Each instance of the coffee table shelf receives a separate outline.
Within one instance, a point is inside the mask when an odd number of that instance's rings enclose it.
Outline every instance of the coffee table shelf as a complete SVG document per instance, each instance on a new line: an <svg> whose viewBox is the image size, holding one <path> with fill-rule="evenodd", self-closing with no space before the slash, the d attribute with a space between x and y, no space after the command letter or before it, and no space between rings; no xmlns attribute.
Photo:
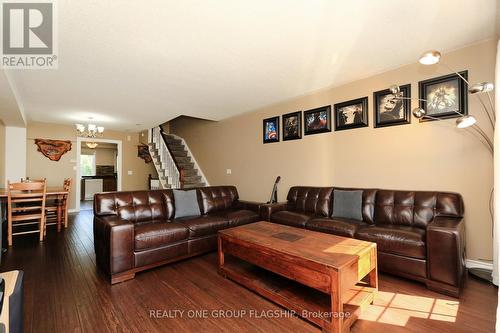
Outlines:
<svg viewBox="0 0 500 333"><path fill-rule="evenodd" d="M324 322L331 323L331 302L330 295L309 287L237 258L226 254L224 264L219 270L222 275L230 279L271 300L289 310L321 327L324 326ZM350 313L344 319L344 323L348 327L358 318L361 310L373 301L375 289L364 283L358 283L355 287L351 288L344 296L345 297L343 308L344 313ZM325 313L325 317L320 315Z"/></svg>

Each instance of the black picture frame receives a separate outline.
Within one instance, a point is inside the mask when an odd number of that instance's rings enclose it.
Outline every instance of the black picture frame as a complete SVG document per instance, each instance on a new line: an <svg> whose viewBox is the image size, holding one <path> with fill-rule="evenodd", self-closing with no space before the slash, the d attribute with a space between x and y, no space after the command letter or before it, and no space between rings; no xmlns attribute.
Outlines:
<svg viewBox="0 0 500 333"><path fill-rule="evenodd" d="M282 137L283 141L297 140L302 138L302 111L294 112L282 115Z"/></svg>
<svg viewBox="0 0 500 333"><path fill-rule="evenodd" d="M427 111L426 115L442 119L457 118L468 114L468 101L467 84L458 74L449 74L425 80L419 82L419 107ZM468 70L458 72L466 81L468 77ZM424 122L436 120L424 116L419 122Z"/></svg>
<svg viewBox="0 0 500 333"><path fill-rule="evenodd" d="M309 135L323 133L327 132L331 132L331 105L321 107L305 111L304 112L303 120L304 124L304 135Z"/></svg>
<svg viewBox="0 0 500 333"><path fill-rule="evenodd" d="M392 95L389 89L377 91L373 93L374 113L374 127L376 128L409 124L411 123L411 99L411 84L400 85L399 88L403 97L408 99L393 100L393 103L387 101ZM385 107L391 108L389 109L383 107Z"/></svg>
<svg viewBox="0 0 500 333"><path fill-rule="evenodd" d="M269 143L279 142L280 138L280 126L279 122L280 116L276 116L274 117L267 118L263 120L263 142L264 144ZM274 126L274 130L271 129L272 126ZM274 133L274 137L272 133L272 131Z"/></svg>
<svg viewBox="0 0 500 333"><path fill-rule="evenodd" d="M334 106L335 118L335 131L347 130L357 128L368 127L369 123L368 116L368 96L359 98L344 102L335 104ZM361 107L360 113L356 111L357 115L352 111L351 111L353 119L352 120L352 124L350 119L347 119L345 115L346 111L348 107ZM358 114L360 117L359 119Z"/></svg>

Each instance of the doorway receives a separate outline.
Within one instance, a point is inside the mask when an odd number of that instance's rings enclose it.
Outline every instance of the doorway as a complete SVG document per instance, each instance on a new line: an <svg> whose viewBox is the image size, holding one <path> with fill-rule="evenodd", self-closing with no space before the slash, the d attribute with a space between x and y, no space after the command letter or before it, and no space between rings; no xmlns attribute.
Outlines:
<svg viewBox="0 0 500 333"><path fill-rule="evenodd" d="M121 190L122 140L95 139L85 138L77 138L76 178L76 201L75 206L77 211L84 210L93 210L93 197L95 193L104 192L117 191Z"/></svg>

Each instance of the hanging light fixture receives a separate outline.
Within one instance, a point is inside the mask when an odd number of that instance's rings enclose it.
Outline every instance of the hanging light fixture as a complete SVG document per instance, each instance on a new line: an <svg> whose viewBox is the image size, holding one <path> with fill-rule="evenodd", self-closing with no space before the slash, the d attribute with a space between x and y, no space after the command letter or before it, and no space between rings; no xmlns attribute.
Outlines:
<svg viewBox="0 0 500 333"><path fill-rule="evenodd" d="M92 138L103 137L104 127L95 125L96 124L91 123L93 119L94 118L90 117L88 125L86 126L82 124L76 124L77 135L80 137ZM97 145L95 142L91 144L93 144Z"/></svg>
<svg viewBox="0 0 500 333"><path fill-rule="evenodd" d="M98 145L98 143L94 142L86 142L86 146L91 149L95 149Z"/></svg>

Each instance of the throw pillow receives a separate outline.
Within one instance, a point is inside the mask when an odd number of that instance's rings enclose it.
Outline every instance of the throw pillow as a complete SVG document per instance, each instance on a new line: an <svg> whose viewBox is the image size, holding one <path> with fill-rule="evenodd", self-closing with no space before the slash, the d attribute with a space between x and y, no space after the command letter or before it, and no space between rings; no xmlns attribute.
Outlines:
<svg viewBox="0 0 500 333"><path fill-rule="evenodd" d="M175 218L178 218L190 216L200 216L200 210L198 202L196 190L190 190L186 191L182 190L173 190L174 199L175 205Z"/></svg>
<svg viewBox="0 0 500 333"><path fill-rule="evenodd" d="M351 219L359 221L363 221L362 212L362 191L360 190L346 191L348 190L334 190L333 210L332 217L335 217Z"/></svg>

